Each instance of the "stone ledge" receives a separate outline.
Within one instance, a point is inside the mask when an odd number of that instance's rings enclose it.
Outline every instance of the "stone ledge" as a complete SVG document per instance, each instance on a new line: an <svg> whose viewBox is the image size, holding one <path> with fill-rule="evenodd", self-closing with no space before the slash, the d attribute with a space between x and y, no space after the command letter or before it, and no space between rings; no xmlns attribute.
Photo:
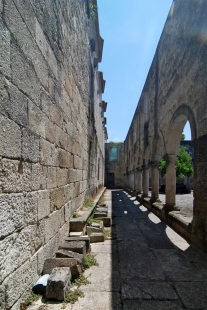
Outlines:
<svg viewBox="0 0 207 310"><path fill-rule="evenodd" d="M159 218L172 228L183 236L189 239L191 239L192 222L192 218L190 217L186 217L178 211L173 211L167 212L163 203L156 202L152 204L151 203L144 200L141 203L149 210L159 217Z"/></svg>
<svg viewBox="0 0 207 310"><path fill-rule="evenodd" d="M179 211L172 211L168 213L168 217L169 217L173 220L179 223L182 226L187 228L185 229L189 229L192 223L193 218L191 217L187 217L182 214L181 215Z"/></svg>
<svg viewBox="0 0 207 310"><path fill-rule="evenodd" d="M80 217L76 218L71 218L70 221L70 231L73 232L79 232L83 230L84 234L85 232L85 228L87 219L89 218L93 211L100 198L103 194L106 188L104 187L103 189L97 196L94 200L93 206L88 208L86 209L88 210L77 210L77 211L80 215Z"/></svg>

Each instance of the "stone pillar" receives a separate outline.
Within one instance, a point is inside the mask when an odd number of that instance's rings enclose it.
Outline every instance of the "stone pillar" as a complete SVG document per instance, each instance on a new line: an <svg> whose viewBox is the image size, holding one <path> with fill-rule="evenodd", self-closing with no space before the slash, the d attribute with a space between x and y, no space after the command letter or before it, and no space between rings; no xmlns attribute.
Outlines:
<svg viewBox="0 0 207 310"><path fill-rule="evenodd" d="M203 136L192 142L194 149L194 176L193 193L194 197L193 212L193 220L192 225L191 240L201 248L207 252L207 199L206 195L207 191L207 167L207 135Z"/></svg>
<svg viewBox="0 0 207 310"><path fill-rule="evenodd" d="M152 163L151 161L152 171L152 200L153 202L157 200L159 197L159 172L158 168L159 166L159 162L157 161L153 161Z"/></svg>
<svg viewBox="0 0 207 310"><path fill-rule="evenodd" d="M134 176L134 188L136 192L138 188L138 173L137 169L135 169Z"/></svg>
<svg viewBox="0 0 207 310"><path fill-rule="evenodd" d="M143 197L147 197L149 192L149 165L144 164L142 167L143 169Z"/></svg>
<svg viewBox="0 0 207 310"><path fill-rule="evenodd" d="M137 191L139 195L142 191L142 170L141 166L138 166L137 171Z"/></svg>
<svg viewBox="0 0 207 310"><path fill-rule="evenodd" d="M131 176L132 180L131 185L131 189L134 190L135 189L134 186L135 173L133 169L132 172L132 178Z"/></svg>
<svg viewBox="0 0 207 310"><path fill-rule="evenodd" d="M176 203L176 175L175 164L177 157L176 155L167 155L165 156L166 162L166 186L165 190L166 196L166 209L172 210Z"/></svg>

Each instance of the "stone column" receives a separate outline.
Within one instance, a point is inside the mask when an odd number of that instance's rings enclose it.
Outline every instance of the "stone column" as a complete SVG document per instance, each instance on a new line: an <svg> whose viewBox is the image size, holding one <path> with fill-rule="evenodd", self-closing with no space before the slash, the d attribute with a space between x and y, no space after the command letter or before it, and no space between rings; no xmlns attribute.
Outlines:
<svg viewBox="0 0 207 310"><path fill-rule="evenodd" d="M137 169L135 169L134 174L134 188L136 192L138 188L138 174Z"/></svg>
<svg viewBox="0 0 207 310"><path fill-rule="evenodd" d="M147 197L149 192L149 165L144 164L142 167L143 169L143 197Z"/></svg>
<svg viewBox="0 0 207 310"><path fill-rule="evenodd" d="M159 165L159 161L153 161L151 162L152 170L152 200L153 202L157 200L159 197L159 171L158 169Z"/></svg>
<svg viewBox="0 0 207 310"><path fill-rule="evenodd" d="M166 209L173 209L176 203L176 175L175 164L177 157L176 155L167 155L165 156L166 162L166 186L165 190L166 196Z"/></svg>
<svg viewBox="0 0 207 310"><path fill-rule="evenodd" d="M131 185L131 189L134 190L135 189L134 186L135 173L133 169L132 171L132 175L131 180L132 178Z"/></svg>
<svg viewBox="0 0 207 310"><path fill-rule="evenodd" d="M137 190L138 194L141 194L142 190L142 169L140 164L137 168Z"/></svg>
<svg viewBox="0 0 207 310"><path fill-rule="evenodd" d="M206 172L207 162L207 135L205 135L193 141L192 144L194 148L194 175L193 194L194 198L193 211L193 218L191 236L191 240L205 251L207 252L207 199L206 195L207 191L207 176Z"/></svg>

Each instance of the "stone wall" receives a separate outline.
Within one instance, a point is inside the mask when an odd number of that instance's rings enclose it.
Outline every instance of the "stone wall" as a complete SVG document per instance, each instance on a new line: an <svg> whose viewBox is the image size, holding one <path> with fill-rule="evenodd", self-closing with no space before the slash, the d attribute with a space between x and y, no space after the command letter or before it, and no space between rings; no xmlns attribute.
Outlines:
<svg viewBox="0 0 207 310"><path fill-rule="evenodd" d="M125 175L124 155L124 143L122 143L110 142L105 144L105 183L106 187L111 188L124 188L125 186L125 178L124 173ZM117 154L116 158L110 158L110 149L113 148L117 149Z"/></svg>
<svg viewBox="0 0 207 310"><path fill-rule="evenodd" d="M207 35L206 31L207 9L207 4L205 0L175 0L172 5L150 69L125 142L125 162L128 175L128 186L141 192L142 185L136 183L136 171L142 171L142 178L138 172L140 183L143 179L143 195L148 195L149 182L147 179L149 175L149 165L152 169L152 198L157 199L159 194L158 173L158 163L162 155L167 159L166 190L166 205L172 208L175 203L175 185L176 179L174 165L179 149L182 131L187 120L190 122L192 137L192 144L194 148L194 202L193 209L194 214L191 239L203 249L207 250L207 219L206 215L207 209L207 182L206 178L207 172L207 106L206 102L207 94Z"/></svg>
<svg viewBox="0 0 207 310"><path fill-rule="evenodd" d="M94 194L104 183L104 134L102 109L100 104L102 92L98 63L101 61L103 42L99 34L98 19L91 21L88 0L55 0L44 1L30 0L26 1L16 0L0 0L0 309L19 309L20 300L25 298L32 285L42 271L44 260L54 255L59 243L69 232L69 221L72 213L80 207L87 196Z"/></svg>

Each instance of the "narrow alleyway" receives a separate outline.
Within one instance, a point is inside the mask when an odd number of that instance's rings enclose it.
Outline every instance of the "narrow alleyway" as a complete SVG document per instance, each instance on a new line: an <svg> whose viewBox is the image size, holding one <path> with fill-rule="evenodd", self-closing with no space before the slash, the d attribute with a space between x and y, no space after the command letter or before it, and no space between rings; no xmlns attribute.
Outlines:
<svg viewBox="0 0 207 310"><path fill-rule="evenodd" d="M69 310L159 310L178 310L182 309L195 310L207 310L207 255L197 247L189 243L176 233L157 217L151 213L144 207L139 204L135 199L122 190L106 190L104 194L105 202L108 206L113 219L113 223L111 235L111 240L106 240L105 242L92 244L92 254L96 255L98 266L94 266L84 272L90 282L91 283L80 287L85 296L81 298L73 305L68 304L64 309ZM62 305L48 303L44 309L55 310L62 309ZM35 308L30 307L31 310L42 309L37 307Z"/></svg>

